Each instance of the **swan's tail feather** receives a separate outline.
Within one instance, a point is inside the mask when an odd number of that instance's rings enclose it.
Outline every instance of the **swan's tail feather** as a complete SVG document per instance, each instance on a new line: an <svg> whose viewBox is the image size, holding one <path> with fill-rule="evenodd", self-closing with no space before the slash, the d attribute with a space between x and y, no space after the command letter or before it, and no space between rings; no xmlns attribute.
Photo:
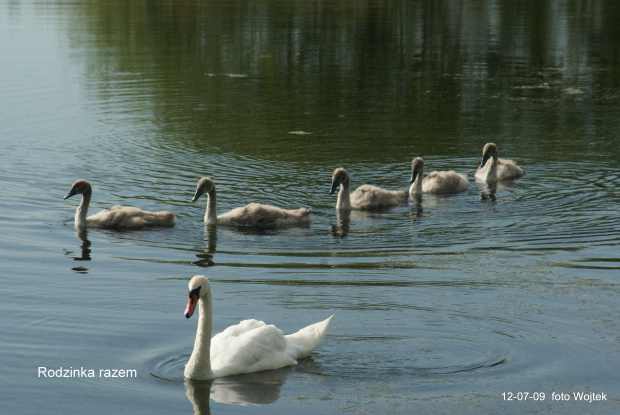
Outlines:
<svg viewBox="0 0 620 415"><path fill-rule="evenodd" d="M292 350L290 350L292 356L296 359L306 357L310 355L313 349L317 348L327 334L329 325L334 315L333 315L328 318L320 322L315 323L303 328L297 332L286 336L289 346L291 346Z"/></svg>

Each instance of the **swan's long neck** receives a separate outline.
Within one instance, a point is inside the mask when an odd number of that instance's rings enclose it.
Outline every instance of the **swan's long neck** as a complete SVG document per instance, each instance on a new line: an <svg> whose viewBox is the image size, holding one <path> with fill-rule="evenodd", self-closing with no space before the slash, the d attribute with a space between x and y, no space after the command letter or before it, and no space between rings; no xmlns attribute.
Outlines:
<svg viewBox="0 0 620 415"><path fill-rule="evenodd" d="M82 199L80 204L76 210L74 222L76 228L82 228L86 226L87 222L86 220L90 201L92 196L92 190L88 189L82 196Z"/></svg>
<svg viewBox="0 0 620 415"><path fill-rule="evenodd" d="M339 209L351 210L350 189L349 181L348 179L341 183L339 192L338 194L336 208Z"/></svg>
<svg viewBox="0 0 620 415"><path fill-rule="evenodd" d="M424 170L420 169L417 174L414 183L412 183L410 187L409 192L411 196L421 196L423 193L422 187L423 177L423 171Z"/></svg>
<svg viewBox="0 0 620 415"><path fill-rule="evenodd" d="M207 195L207 203L206 210L204 218L204 222L207 224L217 224L217 218L216 207L217 201L216 190L214 187Z"/></svg>
<svg viewBox="0 0 620 415"><path fill-rule="evenodd" d="M488 183L494 183L498 181L497 171L498 163L498 156L494 156L489 158L488 162L489 164L486 176L486 180L484 180Z"/></svg>
<svg viewBox="0 0 620 415"><path fill-rule="evenodd" d="M200 298L198 305L199 309L199 314L197 331L193 351L184 372L186 378L197 379L213 379L213 374L210 362L210 351L212 328L212 303L211 292Z"/></svg>

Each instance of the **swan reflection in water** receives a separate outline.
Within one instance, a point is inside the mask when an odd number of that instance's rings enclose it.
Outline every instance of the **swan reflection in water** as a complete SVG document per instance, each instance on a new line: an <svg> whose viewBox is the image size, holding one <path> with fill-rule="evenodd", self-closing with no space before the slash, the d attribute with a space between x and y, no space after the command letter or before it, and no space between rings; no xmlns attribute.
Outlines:
<svg viewBox="0 0 620 415"><path fill-rule="evenodd" d="M332 237L341 239L346 237L351 231L351 223L353 220L354 226L353 231L363 231L364 228L368 226L374 226L373 224L376 219L382 218L382 214L390 210L390 208L379 208L372 210L352 210L338 209L336 212L336 223L332 223L330 233Z"/></svg>
<svg viewBox="0 0 620 415"><path fill-rule="evenodd" d="M88 237L88 231L85 229L80 229L76 231L76 237L82 241L79 247L79 257L74 250L64 249L64 254L71 257L75 261L91 261L91 243ZM84 274L88 272L88 268L83 266L77 266L70 268L75 272Z"/></svg>
<svg viewBox="0 0 620 415"><path fill-rule="evenodd" d="M337 209L337 224L332 224L332 228L331 233L333 237L337 237L342 238L346 237L349 232L351 216L351 210Z"/></svg>
<svg viewBox="0 0 620 415"><path fill-rule="evenodd" d="M505 179L507 180L499 180L492 182L485 183L480 189L481 200L486 201L495 201L496 197L495 196L498 190L504 191L514 187L519 186L519 180Z"/></svg>
<svg viewBox="0 0 620 415"><path fill-rule="evenodd" d="M480 188L481 201L489 201L493 202L497 199L495 195L497 191L497 182L494 183L490 183L486 184L486 186Z"/></svg>
<svg viewBox="0 0 620 415"><path fill-rule="evenodd" d="M423 210L422 199L417 197L414 203L412 203L410 213L410 217L414 222L418 220L419 218L423 216Z"/></svg>
<svg viewBox="0 0 620 415"><path fill-rule="evenodd" d="M202 267L206 267L215 265L215 262L213 261L214 255L216 251L217 241L217 229L215 226L211 226L205 225L205 233L206 249L203 251L196 254L198 258L193 264Z"/></svg>
<svg viewBox="0 0 620 415"><path fill-rule="evenodd" d="M294 371L296 367L288 367L280 369L242 375L219 378L209 381L197 381L185 379L184 383L186 390L187 396L193 407L195 415L205 415L210 414L210 400L220 403L245 406L262 405L274 403L279 398L281 389L288 374Z"/></svg>
<svg viewBox="0 0 620 415"><path fill-rule="evenodd" d="M72 257L76 261L91 261L91 248L90 250L91 243L88 237L88 230L80 230L76 232L76 235L82 242L80 246L81 252L81 257Z"/></svg>

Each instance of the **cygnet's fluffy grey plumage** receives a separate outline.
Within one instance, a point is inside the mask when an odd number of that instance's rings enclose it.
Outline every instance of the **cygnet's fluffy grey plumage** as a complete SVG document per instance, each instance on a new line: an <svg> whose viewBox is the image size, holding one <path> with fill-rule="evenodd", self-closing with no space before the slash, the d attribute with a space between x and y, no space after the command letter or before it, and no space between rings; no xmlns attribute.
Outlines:
<svg viewBox="0 0 620 415"><path fill-rule="evenodd" d="M350 210L354 209L359 210L366 210L392 207L406 202L407 198L407 192L403 190L393 191L383 189L370 185L363 185L358 187L354 192L350 193L350 180L348 172L343 168L337 168L333 173L330 194L333 194L340 185L340 189L338 195L336 209Z"/></svg>
<svg viewBox="0 0 620 415"><path fill-rule="evenodd" d="M146 211L135 207L119 206L114 206L87 217L88 208L92 195L92 188L89 182L85 180L77 180L72 186L70 190L64 198L66 199L77 194L82 194L82 200L75 213L75 227L80 228L93 227L119 229L137 229L147 227L162 227L173 226L175 222L175 217L173 213L165 211L155 212Z"/></svg>
<svg viewBox="0 0 620 415"><path fill-rule="evenodd" d="M516 179L522 177L524 174L524 170L518 167L514 161L499 158L497 145L493 143L487 143L483 149L483 157L482 162L475 174L475 180L488 183L494 183L498 181L503 181Z"/></svg>
<svg viewBox="0 0 620 415"><path fill-rule="evenodd" d="M446 194L463 192L469 188L469 181L466 175L457 173L453 171L434 171L423 177L424 163L423 159L418 157L412 160L411 169L412 167L411 186L409 192L411 196L419 196L424 193L431 194Z"/></svg>
<svg viewBox="0 0 620 415"><path fill-rule="evenodd" d="M310 209L302 208L295 210L288 210L269 205L264 205L256 203L251 203L245 206L236 208L228 212L218 216L216 212L217 199L215 186L213 180L207 177L203 177L198 182L196 192L192 200L195 202L202 195L206 193L208 198L204 221L207 224L215 224L235 226L270 227L282 227L301 226L309 224L311 220Z"/></svg>

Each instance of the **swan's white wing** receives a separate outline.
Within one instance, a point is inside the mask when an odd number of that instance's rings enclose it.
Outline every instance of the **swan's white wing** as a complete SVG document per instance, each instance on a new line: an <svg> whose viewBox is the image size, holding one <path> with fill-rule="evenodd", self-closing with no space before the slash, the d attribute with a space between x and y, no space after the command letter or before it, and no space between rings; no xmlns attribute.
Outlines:
<svg viewBox="0 0 620 415"><path fill-rule="evenodd" d="M303 328L297 332L289 335L285 335L288 354L292 356L296 359L309 356L313 350L320 344L327 334L330 323L334 316L333 315L322 321L315 323Z"/></svg>
<svg viewBox="0 0 620 415"><path fill-rule="evenodd" d="M251 373L264 370L275 369L296 364L295 359L286 353L286 340L282 331L272 325L266 325L263 321L251 320L244 320L239 324L228 328L223 332L213 337L211 344L211 365L214 376L219 377L244 373Z"/></svg>

